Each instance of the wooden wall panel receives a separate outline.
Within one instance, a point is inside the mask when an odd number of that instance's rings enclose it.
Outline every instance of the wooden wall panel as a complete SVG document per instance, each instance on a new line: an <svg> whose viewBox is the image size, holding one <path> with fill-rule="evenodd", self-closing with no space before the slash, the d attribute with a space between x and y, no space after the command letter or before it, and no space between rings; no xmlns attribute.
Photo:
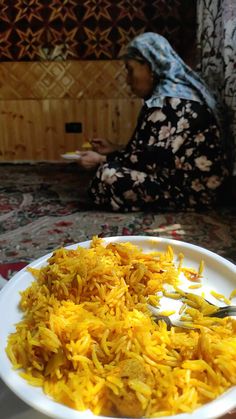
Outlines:
<svg viewBox="0 0 236 419"><path fill-rule="evenodd" d="M93 137L105 137L116 143L123 144L127 142L133 130L138 112L140 108L140 101L132 99L119 99L115 100L109 99L93 100L50 99L46 100L16 100L0 101L0 125L1 129L0 150L0 161L55 161L60 160L60 155L66 151L70 151L81 147L84 142ZM82 134L71 134L65 133L65 122L82 122Z"/></svg>
<svg viewBox="0 0 236 419"><path fill-rule="evenodd" d="M61 99L65 98L78 99L102 99L125 98L130 97L130 91L126 84L126 74L124 68L124 64L118 59L113 61L63 61L41 62L4 62L0 63L0 99Z"/></svg>
<svg viewBox="0 0 236 419"><path fill-rule="evenodd" d="M63 152L80 148L85 141L95 136L105 137L116 143L125 144L128 140L135 126L137 114L141 105L140 100L133 98L125 82L125 76L123 64L119 61L68 61L64 62L26 62L0 63L0 161L57 161ZM82 134L65 134L65 122L82 122Z"/></svg>

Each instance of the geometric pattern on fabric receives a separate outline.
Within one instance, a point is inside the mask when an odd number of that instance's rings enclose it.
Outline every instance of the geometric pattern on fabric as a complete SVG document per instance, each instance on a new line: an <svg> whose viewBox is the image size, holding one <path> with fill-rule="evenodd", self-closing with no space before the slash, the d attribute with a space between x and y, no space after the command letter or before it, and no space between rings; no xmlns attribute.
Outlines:
<svg viewBox="0 0 236 419"><path fill-rule="evenodd" d="M194 40L195 14L195 0L189 0L93 0L53 0L49 1L41 0L11 0L2 0L0 7L0 25L1 29L0 56L0 61L29 61L52 60L69 60L77 59L81 60L116 59L123 45L127 44L132 38L140 33L148 31L158 32L166 37L182 56L192 45Z"/></svg>

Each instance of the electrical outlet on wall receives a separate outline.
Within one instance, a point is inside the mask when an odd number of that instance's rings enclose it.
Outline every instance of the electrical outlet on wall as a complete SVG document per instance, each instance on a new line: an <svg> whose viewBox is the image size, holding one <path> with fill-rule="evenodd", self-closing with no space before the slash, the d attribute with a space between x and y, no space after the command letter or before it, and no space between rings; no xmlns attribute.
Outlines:
<svg viewBox="0 0 236 419"><path fill-rule="evenodd" d="M65 132L68 133L82 133L82 123L80 122L67 122L69 123L65 123Z"/></svg>

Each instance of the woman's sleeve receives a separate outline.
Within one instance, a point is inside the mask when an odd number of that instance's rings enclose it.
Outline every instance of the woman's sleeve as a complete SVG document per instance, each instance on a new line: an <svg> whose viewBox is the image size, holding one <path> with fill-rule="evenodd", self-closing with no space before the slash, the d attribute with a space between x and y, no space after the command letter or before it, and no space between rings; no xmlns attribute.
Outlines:
<svg viewBox="0 0 236 419"><path fill-rule="evenodd" d="M154 108L152 109L147 109L143 116L142 121L138 121L136 129L130 141L124 150L109 155L107 161L115 160L123 163L124 166L134 170L144 171L149 173L156 172L159 166L164 167L162 166L170 167L173 161L173 155L169 140L167 139L172 136L171 129L171 122L168 113L165 109ZM165 142L161 141L164 136Z"/></svg>

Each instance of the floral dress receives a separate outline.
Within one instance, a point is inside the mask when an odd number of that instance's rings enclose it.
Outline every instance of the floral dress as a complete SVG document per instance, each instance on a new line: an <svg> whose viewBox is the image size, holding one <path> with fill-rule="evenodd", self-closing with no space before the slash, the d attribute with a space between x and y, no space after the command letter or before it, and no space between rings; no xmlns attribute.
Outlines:
<svg viewBox="0 0 236 419"><path fill-rule="evenodd" d="M90 185L89 194L95 204L108 210L119 211L136 211L148 208L157 209L176 209L180 210L210 208L216 200L216 193L228 173L226 162L221 142L220 133L213 115L207 106L195 101L176 98L166 98L162 108L148 108L145 104L140 113L135 131L130 141L122 151L113 153L107 156L107 161L99 167Z"/></svg>

